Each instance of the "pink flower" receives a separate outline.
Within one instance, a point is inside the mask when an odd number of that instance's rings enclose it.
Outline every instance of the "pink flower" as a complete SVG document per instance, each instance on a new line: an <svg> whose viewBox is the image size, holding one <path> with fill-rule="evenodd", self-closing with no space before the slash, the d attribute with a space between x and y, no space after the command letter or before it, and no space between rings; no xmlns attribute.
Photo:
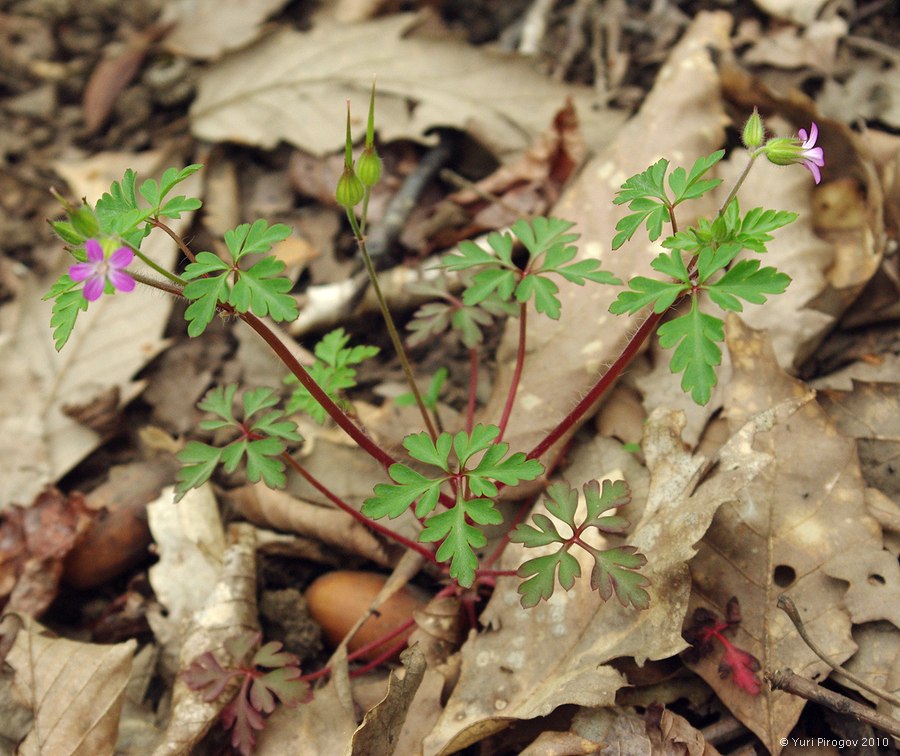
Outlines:
<svg viewBox="0 0 900 756"><path fill-rule="evenodd" d="M800 145L801 149L799 157L805 167L810 171L814 178L816 184L820 183L821 177L820 168L825 166L823 148L814 146L817 140L818 134L817 124L812 121L809 136L804 128L799 130L799 138L804 142Z"/></svg>
<svg viewBox="0 0 900 756"><path fill-rule="evenodd" d="M74 282L85 281L83 296L89 301L96 301L105 291L107 280L117 291L130 292L135 288L135 280L122 270L133 261L134 255L132 251L123 247L116 250L107 258L99 242L94 239L87 239L85 246L88 261L70 266L69 274Z"/></svg>

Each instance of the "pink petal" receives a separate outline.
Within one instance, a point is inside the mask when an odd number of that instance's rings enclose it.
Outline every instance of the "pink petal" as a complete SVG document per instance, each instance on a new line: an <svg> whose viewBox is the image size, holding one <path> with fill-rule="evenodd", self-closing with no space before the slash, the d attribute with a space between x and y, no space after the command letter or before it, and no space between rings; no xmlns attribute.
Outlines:
<svg viewBox="0 0 900 756"><path fill-rule="evenodd" d="M109 261L110 265L115 268L125 268L132 262L134 255L131 250L123 247L118 249L110 256Z"/></svg>
<svg viewBox="0 0 900 756"><path fill-rule="evenodd" d="M85 243L85 247L88 260L95 263L102 262L104 258L104 256L102 248L98 241L94 239L88 239Z"/></svg>
<svg viewBox="0 0 900 756"><path fill-rule="evenodd" d="M135 287L135 282L133 278L124 272L117 270L109 270L108 277L115 289L126 293L132 291Z"/></svg>
<svg viewBox="0 0 900 756"><path fill-rule="evenodd" d="M817 164L811 160L804 160L803 164L810 172L813 176L816 184L820 183L821 179L821 173Z"/></svg>
<svg viewBox="0 0 900 756"><path fill-rule="evenodd" d="M83 291L84 297L89 301L96 301L103 293L105 285L105 279L101 276L97 275L89 279L85 285Z"/></svg>
<svg viewBox="0 0 900 756"><path fill-rule="evenodd" d="M78 263L69 267L69 274L73 281L77 282L82 281L89 277L95 273L95 263Z"/></svg>

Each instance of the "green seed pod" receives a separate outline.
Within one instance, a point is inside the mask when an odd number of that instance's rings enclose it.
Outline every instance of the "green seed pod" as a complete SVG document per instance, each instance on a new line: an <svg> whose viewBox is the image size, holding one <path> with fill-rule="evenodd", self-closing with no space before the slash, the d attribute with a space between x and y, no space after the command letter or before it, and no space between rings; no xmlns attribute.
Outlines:
<svg viewBox="0 0 900 756"><path fill-rule="evenodd" d="M366 187L371 187L379 182L382 170L382 162L375 149L367 146L363 151L356 163L356 169L358 177Z"/></svg>
<svg viewBox="0 0 900 756"><path fill-rule="evenodd" d="M352 166L346 166L338 182L336 190L336 199L338 204L348 209L354 207L363 199L365 192L365 188L362 182L353 170Z"/></svg>
<svg viewBox="0 0 900 756"><path fill-rule="evenodd" d="M742 132L742 141L745 147L752 150L762 145L764 136L764 129L762 119L755 107L753 113L747 121Z"/></svg>

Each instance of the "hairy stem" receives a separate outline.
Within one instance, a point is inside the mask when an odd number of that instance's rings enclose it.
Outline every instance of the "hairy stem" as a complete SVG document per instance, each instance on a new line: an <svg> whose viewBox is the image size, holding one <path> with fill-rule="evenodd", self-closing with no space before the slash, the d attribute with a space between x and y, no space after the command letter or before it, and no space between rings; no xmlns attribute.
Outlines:
<svg viewBox="0 0 900 756"><path fill-rule="evenodd" d="M347 216L356 237L357 243L362 255L365 265L394 349L400 361L403 370L424 422L425 426L433 440L437 438L438 434L416 383L409 360L382 292L374 266L368 251L365 239L352 211L348 208Z"/></svg>
<svg viewBox="0 0 900 756"><path fill-rule="evenodd" d="M167 225L157 218L151 218L147 220L151 225L162 230L173 239L188 259L192 262L196 261L193 253L179 234L178 234Z"/></svg>

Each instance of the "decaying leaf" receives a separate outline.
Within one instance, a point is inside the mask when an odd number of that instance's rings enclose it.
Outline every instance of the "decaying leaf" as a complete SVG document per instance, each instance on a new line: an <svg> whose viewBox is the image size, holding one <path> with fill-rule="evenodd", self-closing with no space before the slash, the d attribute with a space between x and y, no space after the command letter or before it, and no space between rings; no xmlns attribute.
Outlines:
<svg viewBox="0 0 900 756"><path fill-rule="evenodd" d="M374 76L378 79L378 133L384 141L402 138L421 140L428 129L439 126L465 130L499 154L525 148L549 123L567 95L573 97L590 143L602 144L621 123L622 115L592 107L592 95L588 89L554 82L537 72L525 58L491 53L445 36L430 38L411 34L417 16L399 14L361 24L341 25L322 21L306 34L285 28L243 51L227 57L202 74L191 110L192 129L198 137L212 141L235 141L271 149L283 140L317 155L341 149L344 139L341 110L347 98L357 101L360 127Z"/></svg>
<svg viewBox="0 0 900 756"><path fill-rule="evenodd" d="M221 572L210 593L202 594L206 601L191 617L179 651L179 670L184 670L203 653L224 654L224 641L231 637L244 634L255 635L259 630L256 602L256 569L254 528L245 524L236 524L229 529L228 545L223 555ZM163 739L154 751L152 756L188 756L205 734L215 723L219 714L235 691L238 680L217 699L211 702L204 701L200 693L191 690L180 675L175 679L170 715Z"/></svg>
<svg viewBox="0 0 900 756"><path fill-rule="evenodd" d="M27 507L10 506L0 516L0 606L7 612L16 612L32 617L39 617L56 597L65 559L79 539L88 529L94 514L86 508L83 496L77 493L66 496L54 488L48 487Z"/></svg>
<svg viewBox="0 0 900 756"><path fill-rule="evenodd" d="M719 510L690 567L694 585L691 607L705 606L723 616L727 602L735 595L741 604L742 622L731 639L737 646L754 655L767 670L787 667L813 680L831 671L800 639L787 617L775 606L778 594L787 592L798 607L809 631L832 658L842 662L855 651L846 610L841 606L846 586L830 578L823 567L836 555L882 551L881 529L866 511L862 481L853 443L841 435L816 403L809 402L786 423L757 438L756 447L772 456L774 462ZM725 413L732 427L754 413L787 399L806 395L805 385L783 373L765 336L744 326L736 317L729 317L726 337L735 372L726 392ZM725 705L775 753L796 722L806 701L783 692L766 690L753 698L719 676L715 655L691 666L712 686Z"/></svg>
<svg viewBox="0 0 900 756"><path fill-rule="evenodd" d="M26 756L49 754L69 754L81 756L93 756L114 751L124 697L136 644L134 640L114 645L87 644L57 637L34 621L14 615L7 615L2 624L5 632L11 632L16 623L20 623L15 642L6 658L15 673L14 686L19 696L32 710L34 719L31 730L16 752Z"/></svg>

